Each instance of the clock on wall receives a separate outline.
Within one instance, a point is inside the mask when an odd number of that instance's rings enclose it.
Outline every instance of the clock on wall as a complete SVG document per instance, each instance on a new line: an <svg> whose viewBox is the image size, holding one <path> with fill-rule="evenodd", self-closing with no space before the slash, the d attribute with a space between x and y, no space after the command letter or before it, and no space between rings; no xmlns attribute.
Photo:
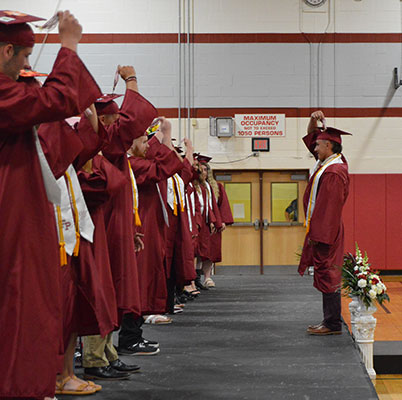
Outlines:
<svg viewBox="0 0 402 400"><path fill-rule="evenodd" d="M326 3L327 0L304 0L304 2L308 5L312 7L319 7Z"/></svg>

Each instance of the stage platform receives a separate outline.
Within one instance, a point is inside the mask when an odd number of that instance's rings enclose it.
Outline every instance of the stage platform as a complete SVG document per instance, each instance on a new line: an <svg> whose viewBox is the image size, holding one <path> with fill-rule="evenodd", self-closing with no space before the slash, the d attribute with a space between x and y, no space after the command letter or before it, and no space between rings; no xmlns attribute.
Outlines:
<svg viewBox="0 0 402 400"><path fill-rule="evenodd" d="M337 336L316 337L305 334L308 324L321 322L322 316L321 294L312 287L312 277L299 277L295 267L272 267L263 275L215 275L217 288L204 293L195 301L187 303L184 313L173 316L174 321L171 325L155 326L145 325L144 338L160 341L161 353L155 356L122 357L123 361L141 365L141 373L132 375L130 380L117 382L97 382L103 385L102 391L90 397L99 400L190 400L219 400L223 399L276 400L298 399L303 400L369 400L378 399L375 389L366 372L354 343L345 326L343 335ZM68 396L57 396L62 400Z"/></svg>

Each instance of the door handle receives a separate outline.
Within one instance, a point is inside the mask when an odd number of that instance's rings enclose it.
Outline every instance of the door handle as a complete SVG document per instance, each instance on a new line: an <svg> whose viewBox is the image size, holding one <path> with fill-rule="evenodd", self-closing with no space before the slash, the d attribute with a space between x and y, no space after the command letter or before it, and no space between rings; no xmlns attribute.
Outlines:
<svg viewBox="0 0 402 400"><path fill-rule="evenodd" d="M260 220L258 219L257 218L254 222L254 226L255 230L258 230L256 231L260 230Z"/></svg>
<svg viewBox="0 0 402 400"><path fill-rule="evenodd" d="M268 229L269 223L267 219L264 219L263 222L263 229L266 230Z"/></svg>

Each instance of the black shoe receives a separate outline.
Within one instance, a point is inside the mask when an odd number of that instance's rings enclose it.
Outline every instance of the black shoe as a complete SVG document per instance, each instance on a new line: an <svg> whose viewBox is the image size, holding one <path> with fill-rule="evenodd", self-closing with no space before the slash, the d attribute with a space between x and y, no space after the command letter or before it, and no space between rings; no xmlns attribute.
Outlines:
<svg viewBox="0 0 402 400"><path fill-rule="evenodd" d="M136 365L130 365L126 364L119 359L116 360L111 362L110 361L110 366L115 370L122 372L132 373L137 372L139 372L140 368L140 366Z"/></svg>
<svg viewBox="0 0 402 400"><path fill-rule="evenodd" d="M121 380L128 379L130 375L128 372L121 372L115 369L109 365L105 367L100 367L84 368L84 379L101 380Z"/></svg>
<svg viewBox="0 0 402 400"><path fill-rule="evenodd" d="M160 352L159 348L156 348L146 344L142 342L140 342L127 346L119 346L118 349L118 354L121 355L155 355L159 353Z"/></svg>
<svg viewBox="0 0 402 400"><path fill-rule="evenodd" d="M142 343L143 343L148 346L150 346L155 348L159 348L159 343L155 341L148 340L144 338L141 338Z"/></svg>

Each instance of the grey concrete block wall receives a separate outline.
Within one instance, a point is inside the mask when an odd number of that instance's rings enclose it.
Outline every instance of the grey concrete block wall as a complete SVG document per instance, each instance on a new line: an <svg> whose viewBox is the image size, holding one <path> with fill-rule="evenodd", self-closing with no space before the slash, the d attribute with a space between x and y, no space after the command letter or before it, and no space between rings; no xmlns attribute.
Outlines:
<svg viewBox="0 0 402 400"><path fill-rule="evenodd" d="M401 67L401 44L391 43L311 44L289 43L266 43L244 44L194 44L194 106L198 108L216 107L220 108L233 107L331 107L402 107L402 92L393 90L393 67ZM159 108L175 108L178 104L178 48L176 44L80 44L79 54L95 77L102 89L107 92L111 90L115 71L117 64L133 64L136 68L142 93ZM50 70L59 46L55 44L46 44L36 69L46 72ZM40 45L36 45L31 59L35 61ZM118 91L125 90L121 82Z"/></svg>

